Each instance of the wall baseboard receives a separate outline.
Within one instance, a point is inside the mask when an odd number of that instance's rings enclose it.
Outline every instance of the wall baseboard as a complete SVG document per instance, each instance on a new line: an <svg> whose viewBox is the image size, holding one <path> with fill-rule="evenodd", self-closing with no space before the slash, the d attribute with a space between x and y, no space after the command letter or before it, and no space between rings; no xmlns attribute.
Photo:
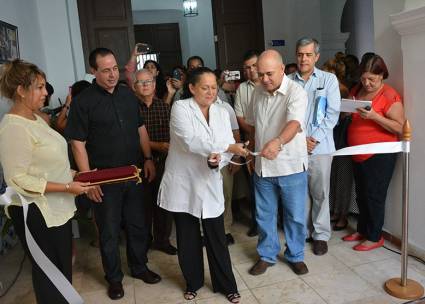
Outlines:
<svg viewBox="0 0 425 304"><path fill-rule="evenodd" d="M386 231L383 231L383 236L385 240L390 242L400 250L401 250L401 238L390 233ZM415 246L411 244L408 244L408 254L411 255L421 258L423 260L425 260L425 250L422 249Z"/></svg>

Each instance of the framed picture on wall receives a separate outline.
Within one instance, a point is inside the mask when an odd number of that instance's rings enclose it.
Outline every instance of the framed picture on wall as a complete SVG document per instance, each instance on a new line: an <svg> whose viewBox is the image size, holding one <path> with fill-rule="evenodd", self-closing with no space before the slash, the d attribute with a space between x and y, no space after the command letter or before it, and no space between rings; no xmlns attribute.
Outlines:
<svg viewBox="0 0 425 304"><path fill-rule="evenodd" d="M17 27L8 23L0 21L0 64L14 59L19 58L18 28Z"/></svg>

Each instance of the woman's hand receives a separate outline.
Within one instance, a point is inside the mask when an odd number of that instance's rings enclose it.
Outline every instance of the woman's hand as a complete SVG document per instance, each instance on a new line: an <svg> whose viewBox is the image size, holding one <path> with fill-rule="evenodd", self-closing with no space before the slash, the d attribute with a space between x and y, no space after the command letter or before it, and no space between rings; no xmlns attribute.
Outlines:
<svg viewBox="0 0 425 304"><path fill-rule="evenodd" d="M364 119L375 120L378 115L374 110L372 107L370 110L368 110L364 108L357 108L357 111L361 118Z"/></svg>
<svg viewBox="0 0 425 304"><path fill-rule="evenodd" d="M78 182L74 181L72 182L67 184L65 188L66 188L66 192L71 193L77 196L79 195L86 194L96 186L91 186L89 182Z"/></svg>
<svg viewBox="0 0 425 304"><path fill-rule="evenodd" d="M249 155L249 150L248 152L247 147L249 143L249 141L248 141L244 143L242 143L230 144L227 150L227 152L241 156L245 157Z"/></svg>
<svg viewBox="0 0 425 304"><path fill-rule="evenodd" d="M221 160L221 155L218 153L211 153L208 157L207 163L209 168L214 169L218 167Z"/></svg>

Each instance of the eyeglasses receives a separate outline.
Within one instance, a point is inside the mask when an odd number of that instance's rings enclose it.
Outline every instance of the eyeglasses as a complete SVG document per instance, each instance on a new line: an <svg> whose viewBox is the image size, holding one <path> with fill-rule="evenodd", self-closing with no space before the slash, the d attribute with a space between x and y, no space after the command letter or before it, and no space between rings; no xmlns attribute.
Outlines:
<svg viewBox="0 0 425 304"><path fill-rule="evenodd" d="M152 79L150 80L136 80L135 83L136 85L147 86L152 84L153 82L154 84L154 80Z"/></svg>

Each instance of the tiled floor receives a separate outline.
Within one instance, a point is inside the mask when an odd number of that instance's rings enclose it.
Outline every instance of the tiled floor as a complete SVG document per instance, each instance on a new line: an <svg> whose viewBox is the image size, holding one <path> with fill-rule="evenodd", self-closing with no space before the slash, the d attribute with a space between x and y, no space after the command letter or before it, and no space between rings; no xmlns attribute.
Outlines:
<svg viewBox="0 0 425 304"><path fill-rule="evenodd" d="M254 276L248 275L248 270L256 260L256 238L249 238L245 235L247 227L237 222L233 227L233 232L236 242L230 249L234 271L242 298L242 303L254 303L271 304L275 303L326 304L338 304L342 303L357 304L370 304L405 303L386 294L382 287L386 279L400 276L400 263L399 256L382 248L369 252L356 252L350 248L354 245L340 241L342 236L348 232L334 232L329 248L329 254L320 257L313 255L310 245L306 246L306 262L310 271L307 275L298 277L283 263L281 256L276 266L269 268L264 275ZM89 246L89 237L76 240L78 254L74 268L73 283L87 303L129 303L136 304L185 303L182 294L184 283L178 264L176 256L169 256L157 251L149 251L149 267L160 274L163 279L158 285L147 285L126 275L124 279L125 297L118 301L111 301L106 294L106 284L104 280L98 249ZM14 303L18 304L35 303L31 282L30 266L27 258L21 276L5 298L0 299L1 304ZM0 282L7 286L16 271L23 254L19 246L4 257L0 257ZM228 303L224 296L212 293L208 269L206 268L206 284L199 292L196 301L189 302L202 304L213 303ZM425 266L412 260L409 267L409 277L418 281L425 285ZM125 246L122 246L123 270L127 272L125 257Z"/></svg>

